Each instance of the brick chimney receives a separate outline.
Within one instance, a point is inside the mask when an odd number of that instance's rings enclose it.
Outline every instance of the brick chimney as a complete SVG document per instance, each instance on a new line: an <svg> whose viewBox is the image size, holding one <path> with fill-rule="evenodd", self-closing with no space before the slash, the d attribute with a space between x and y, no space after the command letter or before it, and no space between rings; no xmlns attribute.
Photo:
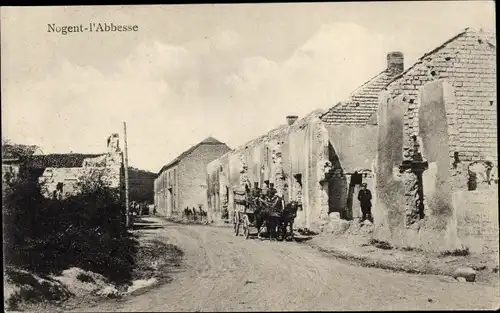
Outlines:
<svg viewBox="0 0 500 313"><path fill-rule="evenodd" d="M387 54L387 69L389 73L393 76L401 74L404 70L404 57L402 52L400 52L394 51Z"/></svg>
<svg viewBox="0 0 500 313"><path fill-rule="evenodd" d="M294 115L290 115L286 117L287 123L289 125L293 125L298 118L298 116Z"/></svg>

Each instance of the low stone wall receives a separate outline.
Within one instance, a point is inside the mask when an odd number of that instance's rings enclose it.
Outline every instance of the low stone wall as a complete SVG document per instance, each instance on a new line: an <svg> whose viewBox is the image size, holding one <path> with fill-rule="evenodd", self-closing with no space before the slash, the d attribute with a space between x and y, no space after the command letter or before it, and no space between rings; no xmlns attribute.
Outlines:
<svg viewBox="0 0 500 313"><path fill-rule="evenodd" d="M455 192L453 196L454 205L457 212L457 225L458 235L462 243L469 248L469 251L473 253L498 253L499 249L499 228L498 215L499 213L497 184L494 188L483 190Z"/></svg>

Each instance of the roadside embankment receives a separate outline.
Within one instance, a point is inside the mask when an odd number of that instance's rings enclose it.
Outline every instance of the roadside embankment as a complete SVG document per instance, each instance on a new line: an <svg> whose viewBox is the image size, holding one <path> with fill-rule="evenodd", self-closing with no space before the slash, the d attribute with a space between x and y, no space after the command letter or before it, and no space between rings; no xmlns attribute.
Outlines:
<svg viewBox="0 0 500 313"><path fill-rule="evenodd" d="M56 275L42 275L15 267L7 267L4 277L4 307L9 311L62 311L84 306L88 307L104 299L119 298L129 295L136 295L144 292L153 287L170 282L173 269L178 268L182 262L183 252L178 247L163 242L157 238L148 234L148 229L154 229L159 225L143 220L137 220L133 232L138 242L138 248L133 257L135 265L130 275L130 279L121 283L113 282L99 274L76 267L69 268Z"/></svg>
<svg viewBox="0 0 500 313"><path fill-rule="evenodd" d="M336 227L330 227L329 232L322 233L305 242L303 242L331 256L355 262L360 266L373 267L409 273L441 275L455 277L464 275L459 274L467 268L467 272L474 272L474 281L484 284L499 284L498 263L499 265L498 254L490 253L471 253L467 250L461 251L455 251L445 254L432 253L415 249L397 249L384 242L377 242L371 238L372 226L361 224L357 222L346 222L349 224Z"/></svg>

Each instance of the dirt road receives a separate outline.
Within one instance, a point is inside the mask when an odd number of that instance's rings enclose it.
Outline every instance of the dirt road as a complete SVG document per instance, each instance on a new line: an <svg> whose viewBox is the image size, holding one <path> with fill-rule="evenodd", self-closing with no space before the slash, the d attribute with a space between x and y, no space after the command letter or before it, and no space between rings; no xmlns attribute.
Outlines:
<svg viewBox="0 0 500 313"><path fill-rule="evenodd" d="M130 296L122 300L102 303L95 307L84 308L77 311L220 311L345 310L485 309L499 308L499 292L496 288L473 283L461 283L444 277L411 275L355 266L348 263L330 258L308 246L293 242L272 242L233 236L232 229L197 225L183 225L164 222L155 218L148 219L162 224L162 228L145 231L183 249L185 253L184 265L180 271L174 274L172 282L136 296Z"/></svg>

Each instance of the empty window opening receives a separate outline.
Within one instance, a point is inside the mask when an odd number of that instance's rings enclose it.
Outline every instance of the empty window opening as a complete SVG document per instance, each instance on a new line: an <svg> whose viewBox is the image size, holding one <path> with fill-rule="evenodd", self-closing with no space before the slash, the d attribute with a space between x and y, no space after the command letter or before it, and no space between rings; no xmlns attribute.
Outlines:
<svg viewBox="0 0 500 313"><path fill-rule="evenodd" d="M297 183L302 187L302 174L300 173L296 174L293 175Z"/></svg>
<svg viewBox="0 0 500 313"><path fill-rule="evenodd" d="M351 175L351 179L350 184L352 186L358 185L361 185L363 180L363 175L356 171ZM365 172L365 176L366 178L366 174Z"/></svg>
<svg viewBox="0 0 500 313"><path fill-rule="evenodd" d="M469 191L473 191L477 189L477 177L476 173L473 172L469 170L468 174L468 179L467 183L468 189Z"/></svg>
<svg viewBox="0 0 500 313"><path fill-rule="evenodd" d="M459 156L459 152L455 151L454 154L453 158L454 158L453 164L453 168L455 168L455 170L460 162Z"/></svg>

